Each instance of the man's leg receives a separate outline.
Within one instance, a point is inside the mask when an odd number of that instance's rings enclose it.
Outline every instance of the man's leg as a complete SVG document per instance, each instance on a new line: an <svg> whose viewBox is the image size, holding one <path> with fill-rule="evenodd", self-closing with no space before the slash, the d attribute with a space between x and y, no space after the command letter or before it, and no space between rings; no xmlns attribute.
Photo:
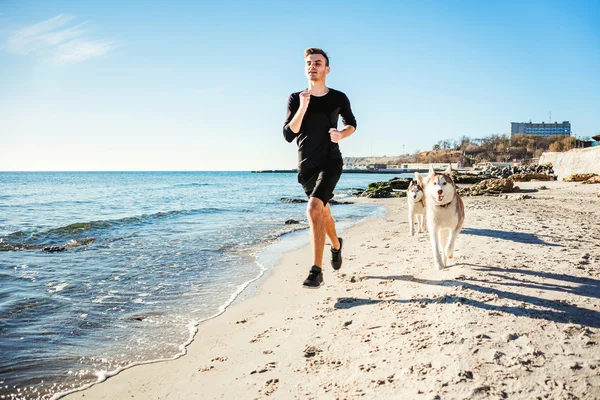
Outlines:
<svg viewBox="0 0 600 400"><path fill-rule="evenodd" d="M310 226L311 239L313 250L313 265L320 267L322 267L322 262L325 243L325 233L326 225L324 216L326 207L324 205L322 200L311 196L309 199L307 210L307 214ZM334 230L335 235L335 227Z"/></svg>
<svg viewBox="0 0 600 400"><path fill-rule="evenodd" d="M335 222L331 214L329 203L324 208L324 221L326 234L327 234L334 249L339 249L340 245L335 228Z"/></svg>

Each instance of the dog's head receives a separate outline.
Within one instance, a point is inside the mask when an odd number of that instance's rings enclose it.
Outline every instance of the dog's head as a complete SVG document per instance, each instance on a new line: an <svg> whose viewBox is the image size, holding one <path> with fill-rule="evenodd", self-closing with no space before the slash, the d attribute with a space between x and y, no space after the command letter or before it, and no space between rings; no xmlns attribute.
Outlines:
<svg viewBox="0 0 600 400"><path fill-rule="evenodd" d="M437 173L430 165L429 173L424 185L427 201L431 201L432 204L439 205L445 205L451 202L455 196L456 192L456 187L452 177L452 172L450 164L443 173Z"/></svg>
<svg viewBox="0 0 600 400"><path fill-rule="evenodd" d="M423 179L421 175L416 171L415 176L416 180L411 180L407 191L407 195L408 199L414 202L418 202L422 200L424 196L423 185Z"/></svg>

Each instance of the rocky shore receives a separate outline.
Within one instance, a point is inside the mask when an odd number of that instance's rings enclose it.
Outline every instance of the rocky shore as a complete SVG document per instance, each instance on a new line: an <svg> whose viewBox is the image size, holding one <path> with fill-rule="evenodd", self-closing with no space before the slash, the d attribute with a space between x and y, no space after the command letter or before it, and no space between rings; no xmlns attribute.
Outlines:
<svg viewBox="0 0 600 400"><path fill-rule="evenodd" d="M518 193L523 190L514 182L545 181L554 181L558 178L554 173L551 165L534 165L530 166L517 166L500 168L492 166L479 170L454 172L453 177L459 188L459 195L464 196L477 196L488 195L495 196L510 193ZM365 191L357 192L358 197L376 198L405 197L411 178L394 178L386 182L372 182ZM587 184L600 183L600 175L592 173L593 174L576 174L563 179L568 182L580 182ZM537 191L538 189L528 191Z"/></svg>

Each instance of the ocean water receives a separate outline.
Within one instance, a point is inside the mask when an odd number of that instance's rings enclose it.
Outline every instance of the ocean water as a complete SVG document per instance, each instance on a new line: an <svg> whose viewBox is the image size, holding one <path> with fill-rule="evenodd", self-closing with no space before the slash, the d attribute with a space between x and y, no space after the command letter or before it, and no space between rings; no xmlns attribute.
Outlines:
<svg viewBox="0 0 600 400"><path fill-rule="evenodd" d="M305 204L288 202L281 199L304 199L304 194L292 173L256 174L248 172L141 172L13 173L0 173L0 398L39 399L59 398L60 394L103 379L131 365L181 356L192 339L198 323L221 313L247 286L275 264L278 252L285 251L286 237L296 236L290 243L308 243L308 232L288 234L306 228ZM344 226L382 213L382 208L370 204L332 205L332 212L339 225ZM344 174L337 187L335 200L351 200L354 189L366 187L369 182L392 179L390 175ZM301 224L285 225L287 219L301 220Z"/></svg>

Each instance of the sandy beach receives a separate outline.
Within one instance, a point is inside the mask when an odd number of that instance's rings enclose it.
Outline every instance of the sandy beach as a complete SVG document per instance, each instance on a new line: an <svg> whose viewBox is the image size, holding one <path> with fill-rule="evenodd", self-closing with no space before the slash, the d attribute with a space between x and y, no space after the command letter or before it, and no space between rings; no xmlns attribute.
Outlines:
<svg viewBox="0 0 600 400"><path fill-rule="evenodd" d="M176 360L133 367L87 390L68 395L67 399L341 399L362 397L369 399L600 399L600 209L599 186L562 182L530 182L517 184L526 191L501 197L465 197L466 223L456 242L455 262L443 271L435 271L427 232L413 237L408 234L406 199L362 200L386 205L386 217L369 220L344 231L344 265L340 271L332 271L325 259L325 285L316 291L300 287L310 265L311 254L309 246L287 253L260 286L259 293L230 307L223 315L199 325L195 340L188 348L188 354Z"/></svg>

